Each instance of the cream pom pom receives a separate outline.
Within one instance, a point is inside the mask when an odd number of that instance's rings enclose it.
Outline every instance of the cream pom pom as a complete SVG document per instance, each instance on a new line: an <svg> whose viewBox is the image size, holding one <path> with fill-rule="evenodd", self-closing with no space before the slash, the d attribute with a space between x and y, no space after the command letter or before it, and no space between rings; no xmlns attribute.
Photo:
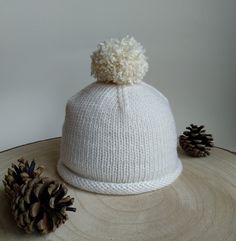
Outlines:
<svg viewBox="0 0 236 241"><path fill-rule="evenodd" d="M99 82L112 82L118 84L132 84L136 83L141 82L144 76L148 70L148 65L146 56L144 55L145 51L140 43L139 43L132 37L127 36L120 40L116 39L112 39L103 42L98 45L97 50L92 53L91 58L91 75L95 77Z"/></svg>

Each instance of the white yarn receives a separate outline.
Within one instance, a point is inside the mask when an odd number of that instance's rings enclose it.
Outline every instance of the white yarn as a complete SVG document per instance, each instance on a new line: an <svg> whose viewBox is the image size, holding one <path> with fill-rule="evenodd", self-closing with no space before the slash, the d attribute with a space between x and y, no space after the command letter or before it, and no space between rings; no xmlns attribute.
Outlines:
<svg viewBox="0 0 236 241"><path fill-rule="evenodd" d="M99 82L112 82L118 84L132 84L137 83L141 81L148 70L148 65L147 60L145 54L144 56L145 51L140 43L139 43L132 37L127 36L121 40L115 39L111 39L99 44L96 51L95 50L91 56L91 75L95 77Z"/></svg>
<svg viewBox="0 0 236 241"><path fill-rule="evenodd" d="M60 159L58 163L58 171L64 180L74 186L83 189L94 192L110 194L133 194L145 192L157 189L170 184L180 175L182 168L182 164L178 158L176 149L177 145L177 136L174 119L167 99L159 92L154 88L143 82L133 85L117 85L98 82L94 82L72 97L67 104L61 144Z"/></svg>

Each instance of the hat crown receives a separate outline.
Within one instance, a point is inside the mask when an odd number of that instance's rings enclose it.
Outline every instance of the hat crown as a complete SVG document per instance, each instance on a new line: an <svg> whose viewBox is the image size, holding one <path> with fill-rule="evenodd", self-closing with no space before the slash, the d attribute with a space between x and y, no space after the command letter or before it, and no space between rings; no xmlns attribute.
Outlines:
<svg viewBox="0 0 236 241"><path fill-rule="evenodd" d="M152 190L166 185L172 182L181 172L182 166L178 158L176 149L177 143L177 137L174 119L167 99L158 90L143 82L132 85L119 85L96 82L91 84L71 98L68 102L66 108L66 115L63 130L59 166L64 168L59 168L59 173L70 183L75 186L88 190L97 192L119 194L139 193Z"/></svg>

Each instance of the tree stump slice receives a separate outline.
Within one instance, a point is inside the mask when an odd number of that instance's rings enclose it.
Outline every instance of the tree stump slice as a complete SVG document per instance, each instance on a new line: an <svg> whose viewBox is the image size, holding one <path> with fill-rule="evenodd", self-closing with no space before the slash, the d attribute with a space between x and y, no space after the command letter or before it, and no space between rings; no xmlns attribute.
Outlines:
<svg viewBox="0 0 236 241"><path fill-rule="evenodd" d="M26 234L17 227L10 212L9 203L5 195L2 181L0 185L0 241L7 241L101 241L222 241L236 241L236 156L229 152L218 148L213 148L210 156L203 158L193 158L186 155L179 149L179 156L183 164L183 171L180 177L172 184L162 189L138 195L122 196L101 195L80 190L67 185L69 189L68 194L75 197L74 205L77 209L76 213L68 213L69 219L66 223L54 232L47 235ZM55 138L22 146L0 153L0 174L2 180L11 164L21 157L31 160L35 159L38 163L46 166L45 175L61 180L56 171L56 163L59 157L60 138Z"/></svg>

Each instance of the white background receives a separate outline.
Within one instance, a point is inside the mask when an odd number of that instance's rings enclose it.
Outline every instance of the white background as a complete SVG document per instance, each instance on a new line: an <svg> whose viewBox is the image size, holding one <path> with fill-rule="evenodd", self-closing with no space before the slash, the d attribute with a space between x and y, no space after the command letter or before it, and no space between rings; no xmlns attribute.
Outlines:
<svg viewBox="0 0 236 241"><path fill-rule="evenodd" d="M6 1L0 0L0 151L9 148L29 142L61 135L61 129L64 118L64 110L67 99L72 95L93 81L90 75L90 55L98 43L111 37L122 37L128 34L135 37L146 49L149 60L150 69L145 78L146 82L153 85L163 93L170 101L175 118L179 135L189 123L204 124L209 132L213 134L216 145L228 148L232 150L236 150L236 99L235 95L236 65L236 1L232 0L136 0L100 0L96 1L50 0L33 1L19 0Z"/></svg>

